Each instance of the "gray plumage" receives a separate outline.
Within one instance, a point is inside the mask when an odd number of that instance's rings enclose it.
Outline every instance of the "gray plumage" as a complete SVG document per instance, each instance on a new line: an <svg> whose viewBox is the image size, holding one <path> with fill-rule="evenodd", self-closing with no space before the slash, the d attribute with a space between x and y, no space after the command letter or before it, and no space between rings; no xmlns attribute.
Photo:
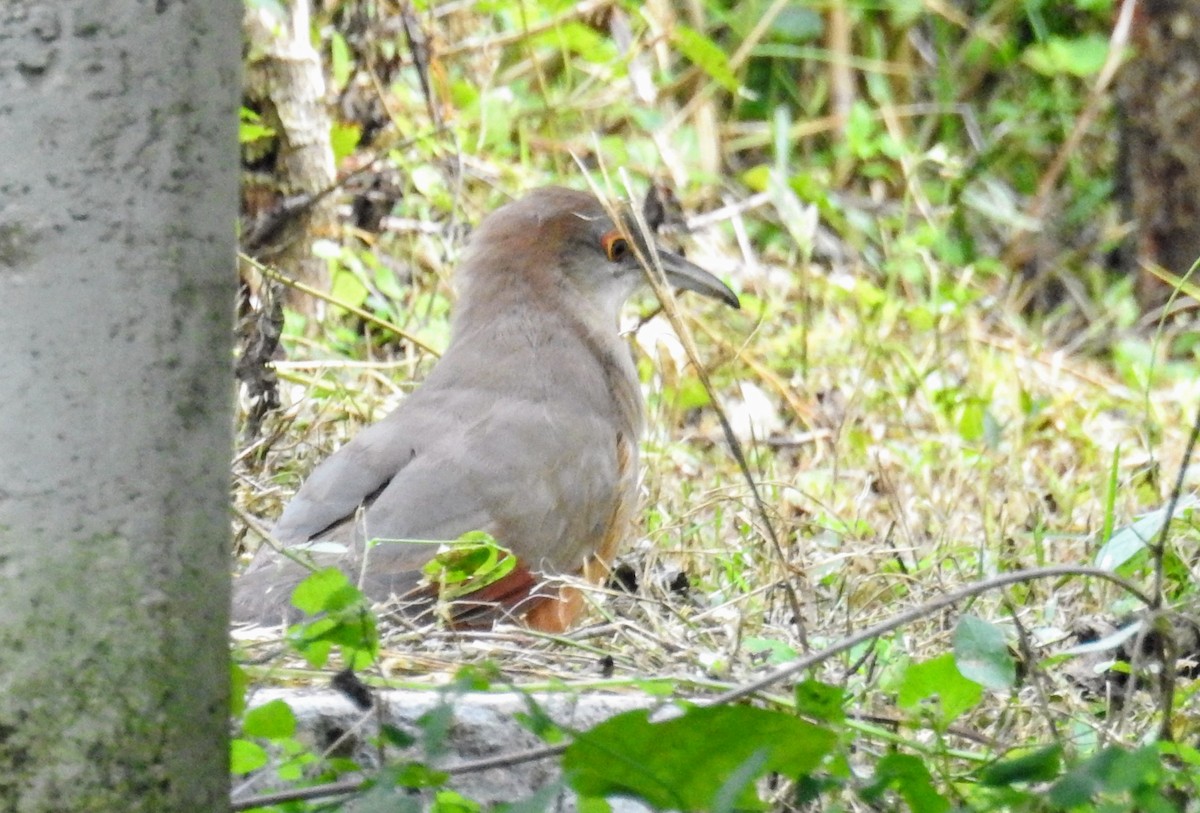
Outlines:
<svg viewBox="0 0 1200 813"><path fill-rule="evenodd" d="M452 540L471 530L484 530L511 549L528 573L579 574L591 557L611 559L636 502L637 442L643 424L640 391L629 348L616 330L621 306L643 279L633 252L616 252L614 224L592 195L560 188L543 188L497 210L476 229L456 278L459 294L449 347L424 383L384 419L364 430L315 469L278 520L272 535L286 547L326 541L345 547L344 553L313 552L313 564L341 566L376 601L418 590L423 566L437 546L385 541L369 549L364 568L365 539ZM295 613L288 604L292 589L310 571L265 546L235 585L234 618L241 621L273 622ZM736 304L736 297L716 279L678 257L663 254L669 280ZM522 614L521 594L504 600Z"/></svg>

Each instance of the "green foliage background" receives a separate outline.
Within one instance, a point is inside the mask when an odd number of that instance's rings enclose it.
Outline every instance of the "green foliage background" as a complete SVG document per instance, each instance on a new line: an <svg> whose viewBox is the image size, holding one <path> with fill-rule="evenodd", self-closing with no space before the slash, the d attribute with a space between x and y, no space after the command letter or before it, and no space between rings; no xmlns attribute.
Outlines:
<svg viewBox="0 0 1200 813"><path fill-rule="evenodd" d="M562 673L557 690L654 690L675 699L703 700L978 579L1044 565L1096 565L1131 581L1171 612L1140 616L1142 626L1167 632L1195 606L1197 520L1192 499L1179 505L1165 548L1156 547L1196 401L1195 331L1143 318L1114 259L1128 230L1113 192L1120 128L1107 88L1098 85L1117 8L1108 0L996 2L567 2L413 3L410 20L426 40L423 81L394 4L330 0L314 12L312 33L326 66L335 155L343 169L372 161L396 192L392 225L377 236L348 230L320 246L333 274L334 300L369 312L370 320L335 306L318 326L287 314L284 410L238 459L237 503L251 514L273 517L315 459L382 414L434 361L403 334L444 348L463 227L528 187L552 182L640 195L652 181L667 182L699 226L685 239L691 257L726 278L743 296L740 314L689 300L689 324L743 445L781 541L776 549L720 435L713 403L662 328L654 301L636 302L629 325L650 408L642 512L627 562L640 581L638 597L598 591L591 616L616 625L609 640L543 640L433 656L432 674L473 662L472 685L547 689L517 658L541 657L541 676L595 647L614 663L612 679ZM1194 810L1196 718L1191 678L1108 705L1104 675L1143 671L1111 645L1076 647L1083 622L1099 617L1117 625L1145 608L1131 592L1104 580L1062 577L982 592L952 611L932 612L837 655L758 695L758 708L694 709L666 724L633 714L575 738L563 764L590 811L610 792L633 794L663 809ZM352 767L305 752L283 710L248 713L234 755L239 772L265 765L270 748L287 756L279 775L301 783L336 777ZM289 676L318 679L336 654L376 663L418 645L412 635L384 634L355 616L292 636L309 664L286 667ZM470 810L479 806L441 787L442 776L409 768L384 780L423 789L432 810ZM654 749L668 725L679 751L616 768L603 749ZM249 116L242 135L249 143L272 135ZM694 772L704 750L729 757ZM790 780L770 787L754 781L772 771ZM1048 169L1061 158L1063 173L1047 187Z"/></svg>

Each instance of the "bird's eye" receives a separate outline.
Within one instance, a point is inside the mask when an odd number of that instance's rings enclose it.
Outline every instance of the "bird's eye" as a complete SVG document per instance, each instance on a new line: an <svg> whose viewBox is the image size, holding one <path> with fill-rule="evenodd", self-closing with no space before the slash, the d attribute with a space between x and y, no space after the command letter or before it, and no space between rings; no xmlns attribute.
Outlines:
<svg viewBox="0 0 1200 813"><path fill-rule="evenodd" d="M601 243L608 260L615 263L623 260L629 254L629 247L626 239L621 236L620 232L614 230L605 234L601 239Z"/></svg>

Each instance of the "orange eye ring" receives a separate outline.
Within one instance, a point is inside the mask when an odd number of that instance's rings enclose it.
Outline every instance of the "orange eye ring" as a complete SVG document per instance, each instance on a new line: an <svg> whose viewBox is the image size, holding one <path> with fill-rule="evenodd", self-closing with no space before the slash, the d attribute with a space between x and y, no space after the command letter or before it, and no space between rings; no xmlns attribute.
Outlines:
<svg viewBox="0 0 1200 813"><path fill-rule="evenodd" d="M623 261L628 256L630 249L627 241L619 231L614 230L605 234L601 239L601 244L609 261L614 263Z"/></svg>

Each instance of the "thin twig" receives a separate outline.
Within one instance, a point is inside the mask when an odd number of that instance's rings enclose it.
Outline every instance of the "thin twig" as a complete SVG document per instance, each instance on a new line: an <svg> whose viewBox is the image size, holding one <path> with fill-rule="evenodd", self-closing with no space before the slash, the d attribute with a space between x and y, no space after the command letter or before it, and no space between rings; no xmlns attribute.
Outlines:
<svg viewBox="0 0 1200 813"><path fill-rule="evenodd" d="M358 792L365 788L371 780L348 780L339 782L262 794L245 799L231 801L230 808L233 813L295 801L313 800L346 795Z"/></svg>

